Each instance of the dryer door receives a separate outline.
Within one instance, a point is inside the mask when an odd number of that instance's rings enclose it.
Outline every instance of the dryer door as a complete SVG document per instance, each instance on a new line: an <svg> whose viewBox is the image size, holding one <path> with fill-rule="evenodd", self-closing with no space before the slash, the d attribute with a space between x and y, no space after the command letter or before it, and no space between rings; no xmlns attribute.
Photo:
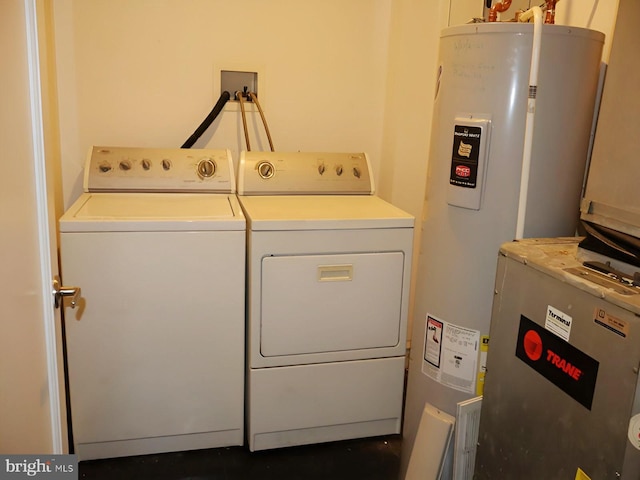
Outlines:
<svg viewBox="0 0 640 480"><path fill-rule="evenodd" d="M391 347L398 345L400 334L404 257L403 252L383 252L332 255L274 256L264 258L262 262L262 283L260 352L263 357L299 356L306 354L327 354L326 361L333 361L331 353L358 350L371 350L362 356L376 356L375 349ZM287 359L282 364L296 364L299 360Z"/></svg>

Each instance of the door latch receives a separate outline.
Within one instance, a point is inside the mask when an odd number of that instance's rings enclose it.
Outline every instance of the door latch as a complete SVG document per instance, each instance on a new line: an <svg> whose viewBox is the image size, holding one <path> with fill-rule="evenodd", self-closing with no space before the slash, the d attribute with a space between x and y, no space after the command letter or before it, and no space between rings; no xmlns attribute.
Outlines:
<svg viewBox="0 0 640 480"><path fill-rule="evenodd" d="M56 276L53 281L53 288L54 302L55 308L59 308L62 304L63 297L71 297L70 304L71 308L75 308L79 301L81 293L81 287L69 287L61 286L60 278Z"/></svg>

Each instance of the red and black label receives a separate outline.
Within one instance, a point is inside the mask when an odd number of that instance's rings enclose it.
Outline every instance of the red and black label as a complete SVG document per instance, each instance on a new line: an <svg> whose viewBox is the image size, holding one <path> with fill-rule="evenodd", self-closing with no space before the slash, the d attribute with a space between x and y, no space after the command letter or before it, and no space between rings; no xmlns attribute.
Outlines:
<svg viewBox="0 0 640 480"><path fill-rule="evenodd" d="M516 356L544 377L584 406L591 410L599 366L599 362L562 339L525 317L521 315L516 351Z"/></svg>
<svg viewBox="0 0 640 480"><path fill-rule="evenodd" d="M466 188L476 188L479 163L479 155L482 132L482 128L462 125L455 125L454 132L450 178L450 184Z"/></svg>

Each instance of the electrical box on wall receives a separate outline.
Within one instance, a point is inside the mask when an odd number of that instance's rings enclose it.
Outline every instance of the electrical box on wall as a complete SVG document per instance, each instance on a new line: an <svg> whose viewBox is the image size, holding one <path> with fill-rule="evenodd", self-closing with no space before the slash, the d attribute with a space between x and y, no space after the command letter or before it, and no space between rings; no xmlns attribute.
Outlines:
<svg viewBox="0 0 640 480"><path fill-rule="evenodd" d="M242 92L244 100L251 101L251 97L247 94L251 92L258 96L258 73L256 72L233 71L229 70L220 70L220 78L221 92L228 91L231 95L231 101L237 101L236 92Z"/></svg>
<svg viewBox="0 0 640 480"><path fill-rule="evenodd" d="M231 97L225 108L231 111L235 111L239 110L239 103L234 94L239 91L244 93L243 100L247 102L250 109L253 102L248 95L249 91L253 93L259 98L260 104L264 106L266 98L264 84L265 76L263 67L259 65L243 63L214 64L214 97L217 98L225 91L229 92Z"/></svg>

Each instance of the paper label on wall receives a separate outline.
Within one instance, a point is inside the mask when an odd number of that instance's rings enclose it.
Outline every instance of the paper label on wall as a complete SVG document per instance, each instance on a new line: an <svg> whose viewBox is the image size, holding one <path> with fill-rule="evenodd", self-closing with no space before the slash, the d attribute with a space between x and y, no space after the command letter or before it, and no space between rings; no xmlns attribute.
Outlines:
<svg viewBox="0 0 640 480"><path fill-rule="evenodd" d="M572 317L565 313L549 305L548 304L545 322L545 329L549 330L564 340L569 341L571 331Z"/></svg>
<svg viewBox="0 0 640 480"><path fill-rule="evenodd" d="M453 389L473 394L475 390L478 353L480 346L480 332L446 322L428 314L426 318L425 338L423 355L422 370L423 374Z"/></svg>

